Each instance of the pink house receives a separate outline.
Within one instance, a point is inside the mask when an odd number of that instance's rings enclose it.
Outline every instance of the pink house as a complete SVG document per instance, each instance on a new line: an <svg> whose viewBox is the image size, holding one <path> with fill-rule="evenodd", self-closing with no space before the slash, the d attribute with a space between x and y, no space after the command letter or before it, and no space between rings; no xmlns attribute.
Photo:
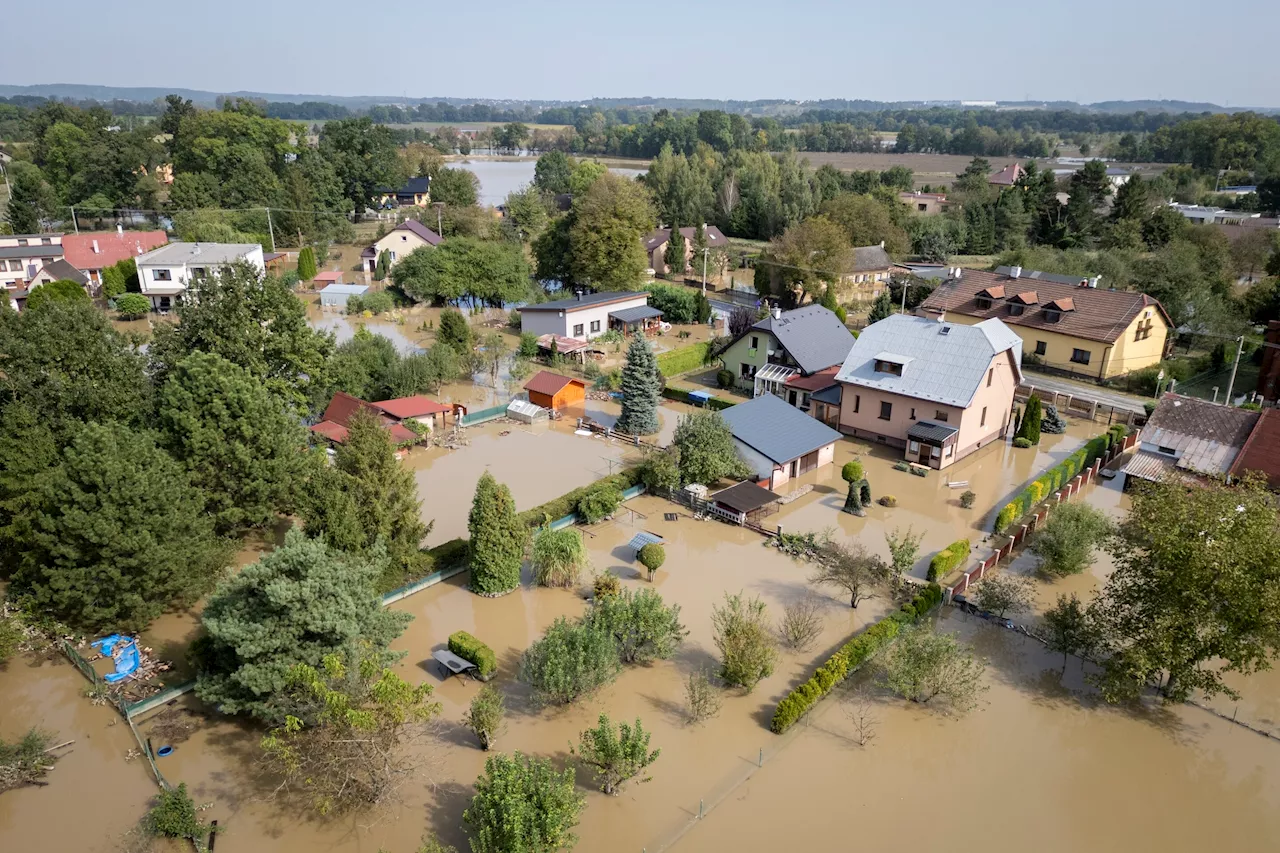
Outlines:
<svg viewBox="0 0 1280 853"><path fill-rule="evenodd" d="M905 449L906 460L935 468L945 468L987 444L1005 437L1010 426L1014 393L1021 380L1021 338L1000 320L992 319L973 325L952 324L940 319L894 315L864 329L835 378L839 386L838 428L844 433Z"/></svg>

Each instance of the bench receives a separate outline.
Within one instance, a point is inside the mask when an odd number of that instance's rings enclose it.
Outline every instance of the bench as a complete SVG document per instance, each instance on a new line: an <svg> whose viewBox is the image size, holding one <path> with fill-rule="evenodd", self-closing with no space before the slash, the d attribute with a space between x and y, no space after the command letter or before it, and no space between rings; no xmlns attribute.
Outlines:
<svg viewBox="0 0 1280 853"><path fill-rule="evenodd" d="M453 675L460 675L470 672L474 678L478 670L474 664L445 649L432 652L433 658L441 665L442 669Z"/></svg>

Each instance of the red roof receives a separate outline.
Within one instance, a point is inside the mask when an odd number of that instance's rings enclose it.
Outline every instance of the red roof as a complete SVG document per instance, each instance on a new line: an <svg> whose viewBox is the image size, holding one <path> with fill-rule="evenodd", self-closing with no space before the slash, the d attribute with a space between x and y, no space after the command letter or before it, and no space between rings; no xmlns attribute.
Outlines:
<svg viewBox="0 0 1280 853"><path fill-rule="evenodd" d="M342 271L323 271L318 273L314 278L313 281L318 282L336 282L340 280L342 276Z"/></svg>
<svg viewBox="0 0 1280 853"><path fill-rule="evenodd" d="M339 391L335 393L324 413L322 420L345 426L353 414L361 408L368 408L379 414L374 406L369 403L344 392Z"/></svg>
<svg viewBox="0 0 1280 853"><path fill-rule="evenodd" d="M842 365L837 364L807 376L795 374L788 379L784 384L788 386L812 392L821 390L836 384L835 376Z"/></svg>
<svg viewBox="0 0 1280 853"><path fill-rule="evenodd" d="M1255 425L1231 468L1230 472L1233 477L1240 477L1248 470L1259 471L1265 475L1271 488L1280 490L1280 410L1272 409L1264 409L1261 416Z"/></svg>
<svg viewBox="0 0 1280 853"><path fill-rule="evenodd" d="M397 423L393 423L385 426L394 443L398 444L411 443L415 442L419 440L417 434L405 427Z"/></svg>
<svg viewBox="0 0 1280 853"><path fill-rule="evenodd" d="M412 418L452 411L452 407L429 398L423 395L415 395L402 398L397 398L372 404L376 408L388 415L397 419Z"/></svg>
<svg viewBox="0 0 1280 853"><path fill-rule="evenodd" d="M335 442L340 443L344 442L349 432L346 427L331 421L326 420L310 427L311 431L328 439Z"/></svg>
<svg viewBox="0 0 1280 853"><path fill-rule="evenodd" d="M169 241L165 231L126 231L121 234L117 232L88 232L64 235L61 241L65 259L73 266L82 271L107 268L124 259L136 256L164 245ZM95 240L99 249L96 253L93 248Z"/></svg>
<svg viewBox="0 0 1280 853"><path fill-rule="evenodd" d="M393 421L375 405L343 392L337 392L326 409L322 421L311 427L311 431L335 442L342 443L348 436L347 426L352 415L363 408L372 412L376 415L395 443L399 444L417 441L417 435L405 427Z"/></svg>
<svg viewBox="0 0 1280 853"><path fill-rule="evenodd" d="M524 387L527 391L553 396L570 384L576 384L585 388L584 381L543 370L532 377Z"/></svg>

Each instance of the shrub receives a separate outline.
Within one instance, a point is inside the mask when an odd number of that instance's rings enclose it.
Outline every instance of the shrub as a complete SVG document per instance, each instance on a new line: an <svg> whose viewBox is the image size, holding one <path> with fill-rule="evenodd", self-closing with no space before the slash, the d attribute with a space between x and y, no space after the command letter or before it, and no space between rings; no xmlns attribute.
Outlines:
<svg viewBox="0 0 1280 853"><path fill-rule="evenodd" d="M618 595L621 589L619 578L606 570L595 576L593 583L593 592L596 599L598 600L606 597Z"/></svg>
<svg viewBox="0 0 1280 853"><path fill-rule="evenodd" d="M639 482L638 469L630 468L623 471L567 493L543 504L518 514L520 522L531 529L574 513L578 510L578 503L587 492L607 484L620 491L627 490Z"/></svg>
<svg viewBox="0 0 1280 853"><path fill-rule="evenodd" d="M465 564L469 558L469 543L467 539L457 538L443 543L428 550L433 560L436 570L447 570Z"/></svg>
<svg viewBox="0 0 1280 853"><path fill-rule="evenodd" d="M488 678L496 669L496 656L492 649L465 631L457 631L448 637L448 648L450 652L470 662L476 666L481 677Z"/></svg>
<svg viewBox="0 0 1280 853"><path fill-rule="evenodd" d="M910 473L917 476L923 477L927 476L927 469L920 467L909 467Z"/></svg>
<svg viewBox="0 0 1280 853"><path fill-rule="evenodd" d="M483 750L488 751L496 739L504 729L505 704L501 693L491 685L485 685L476 694L463 721L464 725L475 733Z"/></svg>
<svg viewBox="0 0 1280 853"><path fill-rule="evenodd" d="M600 714L597 727L581 732L578 749L572 751L581 763L592 768L603 793L613 795L620 791L624 783L640 773L660 756L660 749L648 750L651 734L645 731L638 717L633 726L621 721L616 731L607 714Z"/></svg>
<svg viewBox="0 0 1280 853"><path fill-rule="evenodd" d="M363 309L375 315L377 315L391 311L395 308L395 300L392 294L385 290L366 294L361 300Z"/></svg>
<svg viewBox="0 0 1280 853"><path fill-rule="evenodd" d="M718 691L705 671L700 670L689 674L686 683L685 693L686 701L686 712L690 723L697 723L718 715L721 705L721 699Z"/></svg>
<svg viewBox="0 0 1280 853"><path fill-rule="evenodd" d="M538 336L531 332L521 332L517 351L520 358L527 359L532 359L537 357L539 353L537 341Z"/></svg>
<svg viewBox="0 0 1280 853"><path fill-rule="evenodd" d="M646 289L649 293L649 305L663 312L664 320L674 324L689 324L695 322L697 307L697 293L686 287L655 282L649 285Z"/></svg>
<svg viewBox="0 0 1280 853"><path fill-rule="evenodd" d="M148 298L138 293L125 293L117 298L115 304L121 320L131 320L138 319L147 315L151 306Z"/></svg>
<svg viewBox="0 0 1280 853"><path fill-rule="evenodd" d="M1021 423L1018 430L1017 437L1024 438L1032 445L1038 444L1040 440L1041 426L1043 418L1043 408L1041 400L1033 394L1028 400Z"/></svg>
<svg viewBox="0 0 1280 853"><path fill-rule="evenodd" d="M1022 518L1043 500L1054 494L1097 459L1103 456L1118 436L1123 436L1128 430L1121 425L1113 425L1107 432L1091 439L1081 448L1031 482L1012 500L1003 507L997 515L994 525L994 532L1000 533ZM1124 432L1118 431L1115 427L1120 427Z"/></svg>
<svg viewBox="0 0 1280 853"><path fill-rule="evenodd" d="M976 495L972 490L967 490L960 495L960 504L962 508L968 509L973 507L976 499Z"/></svg>
<svg viewBox="0 0 1280 853"><path fill-rule="evenodd" d="M528 758L517 751L512 757L500 752L486 759L484 774L475 783L476 795L462 815L471 832L471 853L507 853L511 851L553 851L571 847L576 840L571 831L578 822L585 799L576 791L573 768L558 773L547 759Z"/></svg>
<svg viewBox="0 0 1280 853"><path fill-rule="evenodd" d="M855 459L844 464L841 471L841 475L843 480L848 483L852 483L860 481L864 479L864 467L860 461Z"/></svg>
<svg viewBox="0 0 1280 853"><path fill-rule="evenodd" d="M971 545L970 541L966 539L954 542L934 556L930 562L927 577L929 581L936 581L963 563L969 553Z"/></svg>
<svg viewBox="0 0 1280 853"><path fill-rule="evenodd" d="M592 487L579 499L576 509L577 513L589 524L593 524L614 514L622 501L622 496L620 491L613 483L601 482Z"/></svg>
<svg viewBox="0 0 1280 853"><path fill-rule="evenodd" d="M0 611L0 665L11 658L18 650L24 638L24 633L15 619L7 617Z"/></svg>
<svg viewBox="0 0 1280 853"><path fill-rule="evenodd" d="M1015 448L1024 449L1032 447L1032 442L1027 438L1019 436L1013 440L1013 445Z"/></svg>
<svg viewBox="0 0 1280 853"><path fill-rule="evenodd" d="M877 500L879 504L885 507L896 507L898 503L896 497L892 495L886 495Z"/></svg>
<svg viewBox="0 0 1280 853"><path fill-rule="evenodd" d="M539 533L533 542L531 561L535 583L545 586L569 587L577 584L582 571L589 566L589 558L583 543L581 533L569 527L558 531L546 530Z"/></svg>
<svg viewBox="0 0 1280 853"><path fill-rule="evenodd" d="M657 356L657 365L659 370L664 377L673 377L702 367L706 361L709 345L706 341L667 352Z"/></svg>
<svg viewBox="0 0 1280 853"><path fill-rule="evenodd" d="M644 663L671 658L688 633L679 621L680 605L666 606L658 593L651 589L643 589L638 592L627 590L598 598L583 618L583 624L612 638L616 644L618 656L623 664Z"/></svg>
<svg viewBox="0 0 1280 853"><path fill-rule="evenodd" d="M905 472L911 470L911 466L906 460L900 460L892 466L896 470Z"/></svg>
<svg viewBox="0 0 1280 853"><path fill-rule="evenodd" d="M180 783L177 788L164 789L160 793L156 804L148 813L145 819L146 825L151 834L162 837L189 839L201 846L209 831L208 827L198 814L198 809L188 793L185 783Z"/></svg>
<svg viewBox="0 0 1280 853"><path fill-rule="evenodd" d="M662 545L655 543L650 543L643 546L637 555L640 562L646 569L651 580L661 567L665 561L665 552Z"/></svg>
<svg viewBox="0 0 1280 853"><path fill-rule="evenodd" d="M910 623L930 612L942 599L942 589L936 584L931 584L919 593L906 608L868 627L865 631L851 638L820 667L816 670L813 676L793 690L779 703L772 718L770 729L779 734L783 733L848 676L898 635L902 625Z"/></svg>
<svg viewBox="0 0 1280 853"><path fill-rule="evenodd" d="M560 617L547 629L542 638L534 642L524 653L520 662L519 679L530 685L537 700L547 704L568 704L612 681L621 668L618 650L614 639L598 629Z"/></svg>
<svg viewBox="0 0 1280 853"><path fill-rule="evenodd" d="M731 371L723 369L717 372L716 377L717 386L722 389L729 389L733 387L734 383L734 375Z"/></svg>
<svg viewBox="0 0 1280 853"><path fill-rule="evenodd" d="M727 683L741 687L750 693L758 682L772 673L777 654L766 622L765 605L759 598L748 600L741 594L725 594L725 606L714 606L712 617L715 643L721 654L722 660L721 676Z"/></svg>
<svg viewBox="0 0 1280 853"><path fill-rule="evenodd" d="M1146 416L1150 418L1154 412L1158 404L1154 401L1148 401L1144 403L1144 408Z"/></svg>
<svg viewBox="0 0 1280 853"><path fill-rule="evenodd" d="M807 651L823 630L823 621L818 600L813 597L806 597L785 605L783 618L779 622L779 633L784 643L794 651Z"/></svg>

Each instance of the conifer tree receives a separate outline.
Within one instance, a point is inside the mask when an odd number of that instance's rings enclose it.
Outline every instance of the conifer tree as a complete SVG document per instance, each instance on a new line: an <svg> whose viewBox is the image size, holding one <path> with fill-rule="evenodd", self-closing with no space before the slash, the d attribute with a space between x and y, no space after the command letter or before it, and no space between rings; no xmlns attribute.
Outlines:
<svg viewBox="0 0 1280 853"><path fill-rule="evenodd" d="M877 296L873 303L868 316L868 324L875 323L885 319L894 313L894 307L888 290L886 289Z"/></svg>
<svg viewBox="0 0 1280 853"><path fill-rule="evenodd" d="M650 435L658 432L660 427L657 415L657 408L663 382L655 357L646 339L641 335L636 335L629 346L622 376L622 411L615 426L620 431L634 435Z"/></svg>
<svg viewBox="0 0 1280 853"><path fill-rule="evenodd" d="M686 266L685 240L680 231L679 226L673 223L671 229L671 234L664 252L664 262L668 268L668 275L684 274Z"/></svg>
<svg viewBox="0 0 1280 853"><path fill-rule="evenodd" d="M471 586L474 591L488 595L501 594L516 588L520 584L521 565L527 533L516 514L514 501L507 486L499 483L486 471L478 481L468 522L471 553Z"/></svg>
<svg viewBox="0 0 1280 853"><path fill-rule="evenodd" d="M299 279L303 281L310 281L314 279L318 271L314 250L311 246L306 246L301 249L298 256L297 269Z"/></svg>
<svg viewBox="0 0 1280 853"><path fill-rule="evenodd" d="M1038 397L1031 396L1028 400L1018 431L1014 438L1025 438L1033 445L1038 445L1040 440L1041 424L1043 417L1042 403Z"/></svg>

